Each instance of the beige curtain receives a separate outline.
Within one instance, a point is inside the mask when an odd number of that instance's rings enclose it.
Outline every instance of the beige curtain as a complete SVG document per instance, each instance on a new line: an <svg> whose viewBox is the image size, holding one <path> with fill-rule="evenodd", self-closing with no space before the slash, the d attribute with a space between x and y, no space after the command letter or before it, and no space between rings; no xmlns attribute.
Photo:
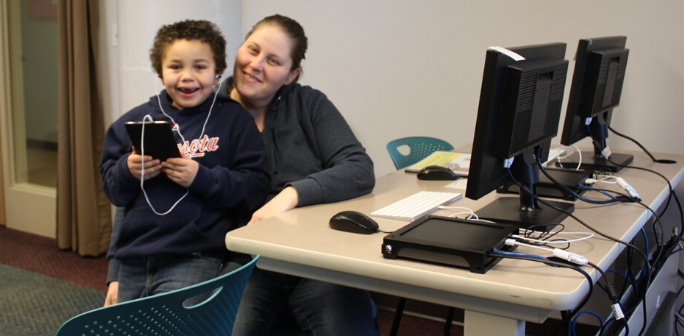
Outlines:
<svg viewBox="0 0 684 336"><path fill-rule="evenodd" d="M57 243L59 248L77 251L81 256L97 256L105 253L108 247L111 230L111 211L110 204L101 188L101 176L98 170L104 136L104 123L98 83L98 70L96 63L98 17L97 0L60 0L59 4L58 19L59 50L58 93L58 175L57 198Z"/></svg>

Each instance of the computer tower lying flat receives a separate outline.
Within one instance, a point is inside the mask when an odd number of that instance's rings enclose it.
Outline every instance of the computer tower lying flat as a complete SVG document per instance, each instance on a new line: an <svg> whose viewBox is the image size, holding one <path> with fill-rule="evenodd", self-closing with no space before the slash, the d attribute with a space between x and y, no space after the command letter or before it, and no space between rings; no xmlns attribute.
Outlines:
<svg viewBox="0 0 684 336"><path fill-rule="evenodd" d="M577 195L581 195L587 190L577 187L581 184L588 178L591 177L593 171L565 169L546 168L547 172L555 179ZM539 175L539 181L535 185L537 196L542 197L555 198L572 201L576 200L576 196L563 188L557 185L546 176L540 172ZM519 189L518 185L510 181L497 189L497 193L512 194L519 194Z"/></svg>
<svg viewBox="0 0 684 336"><path fill-rule="evenodd" d="M382 248L383 257L389 259L396 259L400 258L447 265L470 269L471 272L484 274L501 260L489 255L494 248L505 251L509 251L515 248L505 245L505 240L518 231L518 226L429 215L417 220L386 236L383 241Z"/></svg>
<svg viewBox="0 0 684 336"><path fill-rule="evenodd" d="M627 154L614 153L610 155L610 160L604 158L603 156L594 154L592 155L582 155L581 160L580 169L594 172L595 171L619 172L624 166L627 166L633 162L633 155ZM576 167L581 158L577 153L573 153L572 155L556 163L556 166L569 167Z"/></svg>

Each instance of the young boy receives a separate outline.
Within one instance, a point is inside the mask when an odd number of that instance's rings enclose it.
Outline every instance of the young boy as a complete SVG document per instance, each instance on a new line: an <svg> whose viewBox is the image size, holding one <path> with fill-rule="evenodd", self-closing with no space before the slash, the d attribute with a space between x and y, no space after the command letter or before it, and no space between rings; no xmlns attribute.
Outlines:
<svg viewBox="0 0 684 336"><path fill-rule="evenodd" d="M150 55L151 61L165 89L145 103L129 111L112 124L107 132L100 167L103 188L112 204L125 208L124 220L116 243L115 258L121 262L118 280L118 303L184 287L213 278L218 275L223 261L228 253L224 244L224 234L236 227L238 218L243 218L264 203L270 184L265 147L252 117L236 102L227 97L212 92L226 66L225 57L225 40L216 26L210 22L188 20L161 27L157 34ZM150 118L156 121L169 121L183 158L169 158L163 162L135 152L125 127L126 121L142 121Z"/></svg>

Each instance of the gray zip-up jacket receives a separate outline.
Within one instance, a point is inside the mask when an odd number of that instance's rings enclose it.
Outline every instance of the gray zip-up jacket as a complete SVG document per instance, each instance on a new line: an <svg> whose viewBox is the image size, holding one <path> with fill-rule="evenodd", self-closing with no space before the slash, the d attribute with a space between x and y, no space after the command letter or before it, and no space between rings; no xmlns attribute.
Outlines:
<svg viewBox="0 0 684 336"><path fill-rule="evenodd" d="M284 87L277 93L265 117L262 137L267 148L271 177L270 198L276 195L289 184L297 190L299 197L299 207L316 204L336 202L353 198L370 193L375 185L373 163L341 114L328 98L321 92L310 87L295 83ZM231 77L225 87L225 95L232 86Z"/></svg>

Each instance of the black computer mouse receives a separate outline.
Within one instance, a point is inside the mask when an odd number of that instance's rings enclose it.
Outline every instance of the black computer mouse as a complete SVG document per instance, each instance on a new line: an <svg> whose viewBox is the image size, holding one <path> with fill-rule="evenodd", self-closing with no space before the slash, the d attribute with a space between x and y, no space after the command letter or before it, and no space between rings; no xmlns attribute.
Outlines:
<svg viewBox="0 0 684 336"><path fill-rule="evenodd" d="M438 166L428 166L420 170L417 175L417 178L423 180L454 180L459 177L450 169L442 166Z"/></svg>
<svg viewBox="0 0 684 336"><path fill-rule="evenodd" d="M330 227L337 230L355 233L368 234L374 233L378 231L379 227L377 223L374 220L362 213L354 211L343 211L332 216L329 223Z"/></svg>

